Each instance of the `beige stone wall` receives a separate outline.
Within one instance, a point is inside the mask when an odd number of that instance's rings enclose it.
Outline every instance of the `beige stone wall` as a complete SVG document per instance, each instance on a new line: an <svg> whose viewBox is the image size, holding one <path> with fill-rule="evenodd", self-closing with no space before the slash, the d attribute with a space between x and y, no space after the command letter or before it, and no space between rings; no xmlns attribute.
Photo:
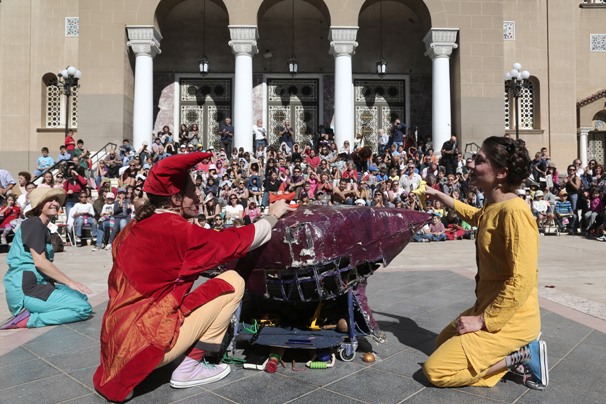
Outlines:
<svg viewBox="0 0 606 404"><path fill-rule="evenodd" d="M0 68L4 73L11 72L8 77L4 76L0 84L0 159L2 166L14 172L33 169L41 147L48 146L54 158L58 152L59 145L63 143L63 130L44 130L44 88L42 77L49 72L55 73L69 65L78 65L78 38L65 38L65 17L78 16L79 0L66 0L61 3L63 7L59 8L54 3L42 0L5 0L0 5L2 9L0 17Z"/></svg>
<svg viewBox="0 0 606 404"><path fill-rule="evenodd" d="M545 0L538 1L521 1L505 2L503 6L504 11L503 16L504 21L515 21L515 41L503 41L504 53L504 59L501 71L501 79L504 73L512 69L513 63L521 63L523 69L529 71L538 80L539 86L540 105L538 109L540 124L538 132L529 132L521 131L521 138L524 139L531 154L543 147L551 148L549 140L550 127L548 93L549 95L549 70L547 40L547 8Z"/></svg>
<svg viewBox="0 0 606 404"><path fill-rule="evenodd" d="M566 0L550 0L548 4L547 12L549 44L548 55L549 71L548 76L549 84L548 91L549 113L549 146L551 154L557 165L562 167L578 157L577 149L576 96L576 63L575 59L576 53L575 47L571 46L576 36L576 28L575 19L570 17L574 15L574 10L578 5Z"/></svg>
<svg viewBox="0 0 606 404"><path fill-rule="evenodd" d="M453 132L460 134L460 141L463 145L472 143L481 144L482 140L488 136L502 134L504 126L502 70L503 58L503 39L502 29L503 13L501 0L479 2L459 1L444 1L444 24L450 28L459 28L458 39L459 46L451 59L451 70L453 109ZM435 26L432 13L432 24Z"/></svg>
<svg viewBox="0 0 606 404"><path fill-rule="evenodd" d="M590 34L606 34L606 27L604 23L606 19L606 8L577 8L575 11L577 24L576 49L576 96L578 101L602 90L606 89L606 53L602 52L590 52ZM606 99L600 99L590 105L581 108L579 127L592 127L592 120L595 114L604 109Z"/></svg>

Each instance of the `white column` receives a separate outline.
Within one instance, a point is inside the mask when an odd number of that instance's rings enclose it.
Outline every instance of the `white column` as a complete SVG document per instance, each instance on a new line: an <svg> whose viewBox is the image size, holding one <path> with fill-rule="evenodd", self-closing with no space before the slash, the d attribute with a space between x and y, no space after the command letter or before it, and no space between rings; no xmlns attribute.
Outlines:
<svg viewBox="0 0 606 404"><path fill-rule="evenodd" d="M439 155L443 144L452 136L451 120L450 69L449 62L449 57L454 49L457 48L456 40L458 29L444 28L432 28L426 35L424 39L426 47L426 55L432 59L432 137L434 152Z"/></svg>
<svg viewBox="0 0 606 404"><path fill-rule="evenodd" d="M241 147L248 151L252 151L253 147L252 142L253 110L253 89L252 78L253 70L252 57L258 53L257 45L258 31L256 26L235 26L229 25L231 41L230 39L229 44L235 57L234 107L232 119L234 130L233 146L238 148Z"/></svg>
<svg viewBox="0 0 606 404"><path fill-rule="evenodd" d="M356 38L358 27L331 27L329 37L330 41L330 53L335 57L335 69L334 120L335 142L339 150L346 139L352 145L354 144L355 128L354 100L352 70L352 57L358 44L355 40Z"/></svg>
<svg viewBox="0 0 606 404"><path fill-rule="evenodd" d="M593 129L589 127L581 127L579 135L579 158L582 162L582 167L587 167L588 163L588 155L587 151L588 147L588 138L589 132Z"/></svg>
<svg viewBox="0 0 606 404"><path fill-rule="evenodd" d="M131 47L136 57L135 62L134 102L133 115L133 145L136 149L140 148L142 143L146 141L151 144L153 132L153 57L160 53L160 41L162 38L158 31L152 26L127 26L128 41L127 45ZM173 128L174 131L179 128Z"/></svg>

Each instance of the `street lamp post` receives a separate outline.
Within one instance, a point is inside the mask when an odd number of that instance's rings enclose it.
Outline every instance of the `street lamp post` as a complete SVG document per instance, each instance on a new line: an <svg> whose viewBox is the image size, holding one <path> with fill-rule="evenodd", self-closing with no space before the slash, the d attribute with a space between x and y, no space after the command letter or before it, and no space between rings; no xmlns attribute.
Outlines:
<svg viewBox="0 0 606 404"><path fill-rule="evenodd" d="M70 97L72 94L72 88L79 86L78 82L81 77L81 72L76 67L72 66L68 66L66 69L58 73L59 82L63 87L63 91L66 96L66 109L65 132L66 137L69 130L69 125Z"/></svg>
<svg viewBox="0 0 606 404"><path fill-rule="evenodd" d="M514 98L515 120L515 126L516 140L519 140L519 97L523 88L527 87L530 74L530 72L526 70L522 71L522 67L520 63L514 63L512 70L507 72L505 75L505 82L508 90Z"/></svg>

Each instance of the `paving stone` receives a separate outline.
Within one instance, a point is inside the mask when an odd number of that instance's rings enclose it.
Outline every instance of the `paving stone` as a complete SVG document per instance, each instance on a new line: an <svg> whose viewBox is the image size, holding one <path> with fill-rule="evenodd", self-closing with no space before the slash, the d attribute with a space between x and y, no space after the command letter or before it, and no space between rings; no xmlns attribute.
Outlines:
<svg viewBox="0 0 606 404"><path fill-rule="evenodd" d="M209 391L202 391L190 397L178 401L175 403L182 404L215 404L228 403L232 403L232 401L226 399L221 397L214 393Z"/></svg>
<svg viewBox="0 0 606 404"><path fill-rule="evenodd" d="M64 403L77 404L107 404L108 402L106 399L95 393L90 393L90 394L74 398L70 400L64 401Z"/></svg>
<svg viewBox="0 0 606 404"><path fill-rule="evenodd" d="M413 379L402 377L392 373L380 371L372 368L369 368L362 371L335 382L325 387L325 389L356 398L363 401L375 403L396 403L418 391L423 387Z"/></svg>
<svg viewBox="0 0 606 404"><path fill-rule="evenodd" d="M321 388L320 388L294 400L288 402L288 403L303 404L310 404L327 403L336 404L363 403L367 403L364 401L358 400L352 397L343 395Z"/></svg>
<svg viewBox="0 0 606 404"><path fill-rule="evenodd" d="M91 392L77 382L65 375L61 374L56 376L1 390L0 396L3 403L57 403L78 397L85 396Z"/></svg>
<svg viewBox="0 0 606 404"><path fill-rule="evenodd" d="M0 369L0 389L3 389L50 377L58 374L61 372L38 358L33 360L11 365ZM2 397L1 392L0 397Z"/></svg>
<svg viewBox="0 0 606 404"><path fill-rule="evenodd" d="M421 403L423 404L440 402L449 403L484 404L488 402L498 402L492 400L468 394L457 389L441 389L432 387L428 387L420 391L416 394L402 401L405 403Z"/></svg>
<svg viewBox="0 0 606 404"><path fill-rule="evenodd" d="M94 366L74 371L69 373L69 376L73 378L82 384L86 386L89 390L94 391L93 381L93 375L99 365Z"/></svg>
<svg viewBox="0 0 606 404"><path fill-rule="evenodd" d="M278 373L274 374L270 374L265 372L259 372L253 376L238 381L212 390L216 394L220 396L239 403L248 403L252 401L259 403L283 403L301 396L317 388L312 385L290 377L285 377Z"/></svg>
<svg viewBox="0 0 606 404"><path fill-rule="evenodd" d="M100 362L100 349L98 345L93 347L75 351L64 353L57 355L46 357L45 360L56 366L64 372L69 373L78 370L98 365Z"/></svg>
<svg viewBox="0 0 606 404"><path fill-rule="evenodd" d="M555 360L558 358L562 358L566 355L584 338L594 331L590 328L549 312L549 314L542 317L542 338L546 341L547 345L549 358Z"/></svg>
<svg viewBox="0 0 606 404"><path fill-rule="evenodd" d="M92 347L98 346L99 342L96 340L81 334L79 334L72 330L68 330L61 333L63 336L48 340L38 341L37 339L24 345L24 347L40 357L47 357L61 354Z"/></svg>
<svg viewBox="0 0 606 404"><path fill-rule="evenodd" d="M586 363L588 366L593 367L606 363L606 334L596 331L592 331L590 335L586 338L566 356L566 360L574 360Z"/></svg>
<svg viewBox="0 0 606 404"><path fill-rule="evenodd" d="M0 368L11 365L33 360L39 358L28 351L20 347L4 355L0 356Z"/></svg>

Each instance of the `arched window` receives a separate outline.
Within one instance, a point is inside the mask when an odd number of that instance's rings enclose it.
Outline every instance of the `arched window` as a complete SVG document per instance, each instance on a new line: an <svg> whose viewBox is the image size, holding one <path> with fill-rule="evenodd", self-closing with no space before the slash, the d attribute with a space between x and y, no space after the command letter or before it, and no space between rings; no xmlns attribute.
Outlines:
<svg viewBox="0 0 606 404"><path fill-rule="evenodd" d="M44 127L49 128L59 128L65 126L66 112L66 97L63 92L63 86L60 84L56 75L52 73L48 73L43 76L43 80L44 123ZM70 99L69 112L70 128L77 128L78 116L78 87L72 87Z"/></svg>
<svg viewBox="0 0 606 404"><path fill-rule="evenodd" d="M514 110L515 102L513 95L506 82L504 88L505 118L505 130L515 130L515 119L516 111L519 115L519 130L529 130L540 129L539 108L539 81L532 75L527 81L521 90L518 102L518 111Z"/></svg>

